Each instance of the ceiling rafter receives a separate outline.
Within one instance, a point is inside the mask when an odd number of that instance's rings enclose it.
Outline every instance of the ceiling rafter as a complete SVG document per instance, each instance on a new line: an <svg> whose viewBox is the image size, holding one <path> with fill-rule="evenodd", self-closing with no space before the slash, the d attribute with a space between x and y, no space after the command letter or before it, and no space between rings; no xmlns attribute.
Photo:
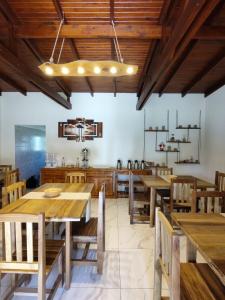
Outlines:
<svg viewBox="0 0 225 300"><path fill-rule="evenodd" d="M137 95L139 98L141 94L144 87L145 82L147 78L147 74L153 59L155 57L156 53L156 52L159 48L159 40L154 40L150 46L150 47L142 73L138 84L138 90ZM161 27L165 22L171 8L171 5L172 1L170 0L166 1L165 2L160 15L160 19L159 23Z"/></svg>
<svg viewBox="0 0 225 300"><path fill-rule="evenodd" d="M183 97L199 82L215 67L225 58L225 47L223 47L208 63L206 66L204 66L202 70L196 74L192 80L185 86L182 92L182 97Z"/></svg>
<svg viewBox="0 0 225 300"><path fill-rule="evenodd" d="M27 47L31 51L38 61L38 62L42 64L45 61L39 52L37 48L34 44L32 40L24 39L23 40L24 42ZM62 79L56 78L55 81L59 87L64 93L67 97L68 98L72 97L71 96L71 90L70 90Z"/></svg>
<svg viewBox="0 0 225 300"><path fill-rule="evenodd" d="M20 59L13 53L1 43L0 44L0 60L5 64L9 66L19 74L21 74L27 81L31 83L35 86L43 93L52 99L56 102L68 109L71 109L71 103L65 99L60 95L52 88L27 66L25 62Z"/></svg>
<svg viewBox="0 0 225 300"><path fill-rule="evenodd" d="M159 96L161 97L162 95L165 91L168 85L173 78L177 72L189 55L195 46L197 42L197 40L192 40L188 46L186 48L183 53L177 60L174 64L172 68L171 68L169 73L167 77L161 86L161 87L159 90ZM157 86L156 87L157 89Z"/></svg>
<svg viewBox="0 0 225 300"><path fill-rule="evenodd" d="M63 13L61 5L59 1L60 0L53 0L53 3L55 7L57 13L60 20L64 19L65 24L67 22ZM80 57L78 49L77 49L75 41L71 38L68 39L68 40L71 50L72 51L75 58L79 60L80 60ZM89 78L88 77L84 77L84 81L85 80L90 92L91 96L93 97L94 95L94 91L91 83Z"/></svg>
<svg viewBox="0 0 225 300"><path fill-rule="evenodd" d="M56 92L49 86L49 91L48 89L48 85L44 82L41 85L40 83L41 78L36 77L38 78L38 82L37 83L33 81L32 82L33 85L35 86L46 95L50 95L49 97L65 107L66 108L71 108L71 105L69 101L69 97L66 95L68 98L68 104L64 102L66 100ZM0 2L0 11L10 26L10 27L20 23L18 19L12 10L10 6L7 1L8 0L3 0L1 1ZM34 76L31 77L35 78L36 76L36 74L35 74L30 70L33 74ZM30 82L30 80L27 81Z"/></svg>
<svg viewBox="0 0 225 300"><path fill-rule="evenodd" d="M14 88L19 92L25 96L27 95L27 93L26 89L19 84L13 79L7 75L1 72L0 73L0 79L7 83L9 85Z"/></svg>
<svg viewBox="0 0 225 300"><path fill-rule="evenodd" d="M204 93L204 96L207 97L212 94L219 89L225 85L225 76L219 80L208 88L206 90Z"/></svg>
<svg viewBox="0 0 225 300"><path fill-rule="evenodd" d="M198 2L194 1L190 1L184 2L182 12L181 12L169 37L161 52L155 58L154 62L149 71L150 80L146 83L144 88L139 98L137 105L137 109L141 109L149 98L153 92L156 85L161 83L167 75L174 63L183 53L190 42L206 20L215 8L220 2L220 0L204 1L206 0L199 0Z"/></svg>

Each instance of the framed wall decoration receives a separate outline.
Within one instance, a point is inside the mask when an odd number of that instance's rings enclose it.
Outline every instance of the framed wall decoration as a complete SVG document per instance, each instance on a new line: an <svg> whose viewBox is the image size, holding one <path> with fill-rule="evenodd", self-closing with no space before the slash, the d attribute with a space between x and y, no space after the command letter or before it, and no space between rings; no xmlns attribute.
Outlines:
<svg viewBox="0 0 225 300"><path fill-rule="evenodd" d="M67 138L67 140L75 140L79 142L83 142L86 140L92 140L95 138L102 138L103 136L103 123L101 122L95 122L94 120L90 119L81 118L77 118L75 119L68 119L67 122L59 122L58 125L58 137L63 138Z"/></svg>

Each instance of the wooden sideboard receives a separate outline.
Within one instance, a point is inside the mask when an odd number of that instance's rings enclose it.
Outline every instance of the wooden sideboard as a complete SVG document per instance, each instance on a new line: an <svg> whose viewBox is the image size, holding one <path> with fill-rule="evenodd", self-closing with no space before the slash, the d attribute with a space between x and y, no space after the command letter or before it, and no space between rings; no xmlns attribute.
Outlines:
<svg viewBox="0 0 225 300"><path fill-rule="evenodd" d="M106 183L106 197L111 198L117 198L117 182L118 174L129 174L129 170L126 169L118 170L115 168L90 168L86 169L66 167L58 167L56 168L41 168L41 184L48 183L59 183L65 181L65 173L70 171L75 172L77 171L86 173L86 178L87 182L94 183L94 188L92 192L92 197L97 197L102 183ZM136 175L143 175L148 174L148 171L144 170L135 170Z"/></svg>

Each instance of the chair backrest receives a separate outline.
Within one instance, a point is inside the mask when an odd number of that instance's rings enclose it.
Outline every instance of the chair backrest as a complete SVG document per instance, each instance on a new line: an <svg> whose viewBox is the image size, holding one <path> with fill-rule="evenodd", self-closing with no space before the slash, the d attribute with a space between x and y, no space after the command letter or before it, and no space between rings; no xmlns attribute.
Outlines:
<svg viewBox="0 0 225 300"><path fill-rule="evenodd" d="M157 176L162 175L172 175L173 173L173 168L163 167L157 167L156 170L156 174Z"/></svg>
<svg viewBox="0 0 225 300"><path fill-rule="evenodd" d="M180 243L179 232L175 231L165 216L160 210L160 208L156 208L155 236L155 261L154 296L154 300L161 299L162 279L161 273L164 275L168 285L170 294L170 299L175 300L180 300Z"/></svg>
<svg viewBox="0 0 225 300"><path fill-rule="evenodd" d="M2 207L3 207L15 201L20 198L25 194L26 190L26 185L25 181L20 181L18 182L17 182L2 188Z"/></svg>
<svg viewBox="0 0 225 300"><path fill-rule="evenodd" d="M4 186L7 186L19 181L19 169L15 169L5 173L4 180Z"/></svg>
<svg viewBox="0 0 225 300"><path fill-rule="evenodd" d="M67 172L65 178L65 182L72 183L85 183L86 181L86 174L82 172Z"/></svg>
<svg viewBox="0 0 225 300"><path fill-rule="evenodd" d="M98 216L97 235L97 243L98 249L102 250L103 252L105 249L105 184L102 184L101 188L99 192L98 212Z"/></svg>
<svg viewBox="0 0 225 300"><path fill-rule="evenodd" d="M174 203L177 204L181 203L179 204L191 203L192 197L192 191L197 189L197 182L196 178L192 177L178 177L171 179L170 196L170 208L172 212L173 210Z"/></svg>
<svg viewBox="0 0 225 300"><path fill-rule="evenodd" d="M9 271L12 273L38 273L38 276L45 276L45 265L46 261L45 252L45 218L44 214L35 215L29 214L0 214L0 222L3 226L4 230L3 247L3 256L0 260L0 269L2 273L8 273ZM34 224L38 224L38 240L34 242ZM38 261L34 256L34 243L39 243L38 244ZM22 230L22 224L26 224L26 239L23 239L24 227Z"/></svg>
<svg viewBox="0 0 225 300"><path fill-rule="evenodd" d="M12 170L12 165L0 165L0 171L3 172L8 172Z"/></svg>
<svg viewBox="0 0 225 300"><path fill-rule="evenodd" d="M193 191L192 194L192 212L211 213L225 213L225 192L215 191Z"/></svg>
<svg viewBox="0 0 225 300"><path fill-rule="evenodd" d="M216 170L215 176L215 180L216 190L221 191L225 191L225 173L224 173L217 171Z"/></svg>

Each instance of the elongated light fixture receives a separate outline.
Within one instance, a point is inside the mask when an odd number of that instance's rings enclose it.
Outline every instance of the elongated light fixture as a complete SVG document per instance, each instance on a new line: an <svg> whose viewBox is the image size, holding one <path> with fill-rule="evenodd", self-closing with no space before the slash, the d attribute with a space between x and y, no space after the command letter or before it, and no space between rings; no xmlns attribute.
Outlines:
<svg viewBox="0 0 225 300"><path fill-rule="evenodd" d="M63 39L61 46L57 63L54 63L54 55L57 43L59 36L64 20L62 19L59 27L54 45L51 56L48 62L43 63L39 67L46 75L51 76L62 76L83 77L85 76L110 77L129 76L137 74L138 69L137 65L124 64L119 45L115 28L114 22L112 20L112 25L114 32L115 36L114 43L118 61L110 60L96 61L82 60L78 60L67 63L60 64L59 63L65 39Z"/></svg>

